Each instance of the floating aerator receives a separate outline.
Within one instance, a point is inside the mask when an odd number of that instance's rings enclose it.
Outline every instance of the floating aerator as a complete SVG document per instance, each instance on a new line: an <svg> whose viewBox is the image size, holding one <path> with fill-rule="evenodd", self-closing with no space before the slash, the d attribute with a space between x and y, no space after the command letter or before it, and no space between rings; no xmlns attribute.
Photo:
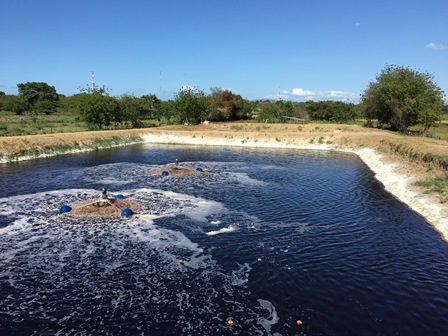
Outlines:
<svg viewBox="0 0 448 336"><path fill-rule="evenodd" d="M127 217L132 215L133 213L133 211L131 209L127 208L126 208L122 210L121 215L122 216Z"/></svg>
<svg viewBox="0 0 448 336"><path fill-rule="evenodd" d="M203 169L200 167L198 167L197 169L196 167L196 171L201 172L203 172Z"/></svg>
<svg viewBox="0 0 448 336"><path fill-rule="evenodd" d="M64 213L69 212L73 209L71 207L67 205L63 205L59 210L60 213Z"/></svg>
<svg viewBox="0 0 448 336"><path fill-rule="evenodd" d="M163 176L168 176L169 174L169 172L168 171L164 171L160 174Z"/></svg>
<svg viewBox="0 0 448 336"><path fill-rule="evenodd" d="M121 194L117 194L115 197L115 199L126 199L124 198L126 197Z"/></svg>

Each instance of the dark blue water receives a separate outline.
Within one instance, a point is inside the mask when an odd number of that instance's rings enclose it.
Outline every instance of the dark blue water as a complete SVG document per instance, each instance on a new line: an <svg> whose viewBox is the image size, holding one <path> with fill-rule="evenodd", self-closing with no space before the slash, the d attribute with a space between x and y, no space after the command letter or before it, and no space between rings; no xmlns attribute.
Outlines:
<svg viewBox="0 0 448 336"><path fill-rule="evenodd" d="M448 335L448 244L419 216L386 192L370 171L356 156L349 154L291 150L230 149L210 147L136 145L124 148L17 163L0 166L0 335ZM136 218L74 219L58 213L59 206L97 198L102 187L141 203L145 209ZM207 172L179 178L148 174L151 169L174 162L177 157L181 166L201 167Z"/></svg>

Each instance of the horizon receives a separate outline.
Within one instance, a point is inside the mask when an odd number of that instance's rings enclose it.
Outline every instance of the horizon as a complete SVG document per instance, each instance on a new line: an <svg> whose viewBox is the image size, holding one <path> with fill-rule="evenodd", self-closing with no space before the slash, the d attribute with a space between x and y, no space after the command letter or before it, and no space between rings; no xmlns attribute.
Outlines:
<svg viewBox="0 0 448 336"><path fill-rule="evenodd" d="M155 2L136 0L126 2L98 0L93 3L83 0L74 3L45 0L38 2L27 0L11 2L0 0L3 17L0 24L4 39L4 50L0 57L0 90L8 94L17 94L17 83L42 82L55 87L58 93L68 96L79 93L79 88L90 84L92 70L95 75L95 84L110 89L113 96L119 96L126 93L138 96L154 94L161 100L170 100L184 86L191 86L207 92L214 87L228 90L248 100L282 100L295 102L329 100L358 103L360 95L388 63L403 66L433 75L434 81L446 94L448 90L448 21L444 19L448 11L448 3L441 0L408 0L365 2L350 0L337 3L327 0L308 3L290 0L245 2L229 1L224 4L200 0L189 2L174 0Z"/></svg>

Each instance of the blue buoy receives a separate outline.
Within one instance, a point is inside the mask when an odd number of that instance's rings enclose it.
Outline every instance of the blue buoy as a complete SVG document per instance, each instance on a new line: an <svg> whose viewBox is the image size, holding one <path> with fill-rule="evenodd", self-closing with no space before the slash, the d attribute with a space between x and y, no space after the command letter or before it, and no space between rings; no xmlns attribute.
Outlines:
<svg viewBox="0 0 448 336"><path fill-rule="evenodd" d="M200 167L198 167L197 169L196 167L196 171L201 172L203 172L203 169Z"/></svg>
<svg viewBox="0 0 448 336"><path fill-rule="evenodd" d="M126 199L124 198L126 197L121 194L117 194L115 197L115 199Z"/></svg>
<svg viewBox="0 0 448 336"><path fill-rule="evenodd" d="M161 175L164 176L168 176L169 174L169 172L167 171L163 171Z"/></svg>
<svg viewBox="0 0 448 336"><path fill-rule="evenodd" d="M127 217L132 215L133 213L133 211L131 209L127 208L126 208L122 210L121 215L122 216Z"/></svg>
<svg viewBox="0 0 448 336"><path fill-rule="evenodd" d="M64 213L69 212L73 209L71 207L67 205L63 205L59 210L60 213Z"/></svg>

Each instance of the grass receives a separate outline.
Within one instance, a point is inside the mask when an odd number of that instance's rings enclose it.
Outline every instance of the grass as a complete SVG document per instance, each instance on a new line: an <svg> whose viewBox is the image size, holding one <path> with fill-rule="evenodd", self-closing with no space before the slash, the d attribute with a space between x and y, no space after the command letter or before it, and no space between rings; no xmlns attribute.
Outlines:
<svg viewBox="0 0 448 336"><path fill-rule="evenodd" d="M446 203L448 200L447 185L448 187L448 176L444 175L446 176L439 176L434 178L430 178L423 180L419 180L414 183L417 186L425 189L425 193L430 194L438 194L440 197L440 203Z"/></svg>
<svg viewBox="0 0 448 336"><path fill-rule="evenodd" d="M448 121L443 119L442 121L433 126L428 129L426 137L431 138L439 140L443 140L448 141ZM420 127L416 126L415 126L410 128L411 131L418 131Z"/></svg>
<svg viewBox="0 0 448 336"><path fill-rule="evenodd" d="M244 128L243 127L242 125L232 125L231 128L232 129L236 131L240 131Z"/></svg>
<svg viewBox="0 0 448 336"><path fill-rule="evenodd" d="M79 121L76 115L66 114L39 115L34 123L28 115L16 115L12 112L0 111L1 122L0 123L0 136L11 136L28 135L41 134L68 133L84 131L90 130L87 124L81 121Z"/></svg>
<svg viewBox="0 0 448 336"><path fill-rule="evenodd" d="M0 136L16 136L42 134L69 133L88 131L94 130L90 125L80 120L78 115L69 113L61 113L57 112L50 115L38 115L35 122L27 115L16 115L14 112L0 111ZM142 120L142 127L147 128L160 126L163 121L153 120ZM116 127L112 126L105 129L122 129L131 128L127 125L119 125Z"/></svg>

